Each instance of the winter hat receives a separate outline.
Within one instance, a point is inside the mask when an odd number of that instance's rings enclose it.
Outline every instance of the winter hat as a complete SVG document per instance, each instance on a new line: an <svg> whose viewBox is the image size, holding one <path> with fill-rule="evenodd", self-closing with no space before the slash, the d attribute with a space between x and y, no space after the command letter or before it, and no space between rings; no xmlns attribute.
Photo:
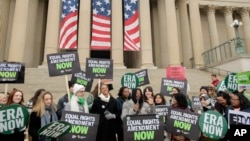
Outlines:
<svg viewBox="0 0 250 141"><path fill-rule="evenodd" d="M200 101L203 97L205 101L206 101L207 105L211 105L211 99L208 94L201 94L200 97Z"/></svg>
<svg viewBox="0 0 250 141"><path fill-rule="evenodd" d="M73 89L73 93L76 94L80 89L84 88L85 91L85 87L82 85L76 83L75 85L74 83Z"/></svg>

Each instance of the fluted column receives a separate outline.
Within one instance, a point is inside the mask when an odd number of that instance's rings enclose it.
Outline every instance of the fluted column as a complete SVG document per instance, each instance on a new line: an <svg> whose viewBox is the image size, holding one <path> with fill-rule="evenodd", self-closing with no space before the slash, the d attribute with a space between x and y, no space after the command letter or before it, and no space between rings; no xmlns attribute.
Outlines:
<svg viewBox="0 0 250 141"><path fill-rule="evenodd" d="M176 16L175 0L167 0L165 1L165 5L167 12L166 10L167 28L167 41L168 51L169 65L172 66L179 66L180 64L180 56L179 47L178 36Z"/></svg>
<svg viewBox="0 0 250 141"><path fill-rule="evenodd" d="M166 54L168 54L167 45L166 47L167 43L166 36L167 31L166 26L167 21L166 20L166 15L165 0L159 0L157 1L158 11L159 23L160 43L160 58L161 56L160 67L162 68L166 68L166 67L169 63L169 61L167 57L166 58Z"/></svg>
<svg viewBox="0 0 250 141"><path fill-rule="evenodd" d="M47 19L45 41L44 56L43 65L47 65L47 54L56 53L57 53L58 49L58 45L59 29L59 24L61 15L59 14L61 13L60 9L61 1L57 0L49 0Z"/></svg>
<svg viewBox="0 0 250 141"><path fill-rule="evenodd" d="M243 24L244 34L245 48L248 54L249 52L250 54L250 18L249 14L250 10L250 7L245 7L241 9L241 15Z"/></svg>
<svg viewBox="0 0 250 141"><path fill-rule="evenodd" d="M112 7L112 13L114 13L110 15L112 15L112 56L114 67L115 68L125 68L123 58L123 18L122 9L123 1L119 0L113 0L111 5Z"/></svg>
<svg viewBox="0 0 250 141"><path fill-rule="evenodd" d="M203 38L202 34L202 30L201 23L200 14L198 0L190 0L189 3L190 20L191 28L191 33L193 46L194 54L194 64L196 68L203 66L203 61L202 54L204 50Z"/></svg>
<svg viewBox="0 0 250 141"><path fill-rule="evenodd" d="M141 67L144 68L150 68L154 67L153 62L152 44L152 38L151 27L150 10L150 1L148 0L142 0L139 2L140 18L140 28L141 46L141 54L142 62Z"/></svg>
<svg viewBox="0 0 250 141"><path fill-rule="evenodd" d="M193 55L192 54L192 47L191 43L190 34L189 21L187 11L187 1L185 0L179 0L179 7L180 19L181 41L182 51L183 61L183 65L188 68L191 68L190 58L191 59Z"/></svg>
<svg viewBox="0 0 250 141"><path fill-rule="evenodd" d="M228 40L234 39L235 37L235 35L234 28L230 26L233 22L233 18L232 14L233 10L232 7L227 6L227 7L224 8L224 13L225 21L227 29L227 34Z"/></svg>
<svg viewBox="0 0 250 141"><path fill-rule="evenodd" d="M219 41L217 28L215 16L215 6L213 5L209 5L207 8L207 12L209 27L210 34L211 44L211 48L213 48L217 46L218 44L219 46Z"/></svg>
<svg viewBox="0 0 250 141"><path fill-rule="evenodd" d="M10 12L9 13L10 7L10 1L8 0L0 0L0 30L1 28L0 33L0 60L4 60L7 59L6 50L7 47L6 46L7 33L8 25L9 14Z"/></svg>
<svg viewBox="0 0 250 141"><path fill-rule="evenodd" d="M78 34L78 52L79 56L80 64L82 67L85 67L86 63L86 58L89 58L90 56L90 44L91 20L91 0L84 0L80 1L79 15Z"/></svg>
<svg viewBox="0 0 250 141"><path fill-rule="evenodd" d="M9 52L8 61L11 61L24 62L24 53L26 46L26 42L27 30L28 26L27 25L29 21L28 22L29 6L29 0L16 0L16 4L15 8L12 31L11 33L10 46Z"/></svg>

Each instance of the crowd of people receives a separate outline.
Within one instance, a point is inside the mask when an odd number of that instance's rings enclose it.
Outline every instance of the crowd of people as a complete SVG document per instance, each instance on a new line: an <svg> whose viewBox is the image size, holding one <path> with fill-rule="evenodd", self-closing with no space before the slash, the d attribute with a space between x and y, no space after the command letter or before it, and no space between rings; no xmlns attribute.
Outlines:
<svg viewBox="0 0 250 141"><path fill-rule="evenodd" d="M84 86L77 84L75 84L69 81L68 86L70 94L66 94L61 97L56 104L53 98L53 94L45 89L41 88L37 90L32 98L25 104L22 90L14 89L7 95L3 93L0 94L0 106L1 108L7 105L14 104L19 104L23 106L26 106L30 113L29 123L28 123L27 128L30 138L34 141L47 141L46 136L38 136L37 132L42 127L54 121L60 120L62 115L62 111L72 111L77 112L99 114L100 116L96 139L96 141L124 141L124 134L123 124L124 118L128 115L132 115L155 114L155 107L158 105L167 105L174 109L180 109L189 112L195 112L192 107L192 102L188 94L189 93L182 93L180 89L174 86L171 93L171 97L167 98L159 92L155 94L151 86L147 86L143 88L128 89L130 88L122 86L119 90L116 98L112 96L111 92L113 88L112 84L105 84L103 83L97 84L91 92L86 92ZM219 112L227 119L228 110L235 110L239 111L250 112L250 102L247 95L243 89L234 92L218 91L216 88L219 82L215 75L212 75L212 83L204 86L201 86L199 92L199 97L202 108L202 112L213 110ZM12 134L8 135L0 134L0 140L23 141L25 137L24 135L24 131L16 131ZM189 139L183 135L178 135L167 133L162 136L166 139L164 140L175 141L188 141ZM199 141L214 141L201 133ZM223 141L230 140L227 135L221 139ZM57 140L55 139L51 139L50 141Z"/></svg>

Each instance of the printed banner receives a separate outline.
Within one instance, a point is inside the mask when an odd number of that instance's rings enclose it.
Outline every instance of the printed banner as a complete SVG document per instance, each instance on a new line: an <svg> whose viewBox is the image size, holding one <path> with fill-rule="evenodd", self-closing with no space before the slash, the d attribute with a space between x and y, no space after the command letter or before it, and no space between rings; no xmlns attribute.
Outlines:
<svg viewBox="0 0 250 141"><path fill-rule="evenodd" d="M228 113L228 125L230 128L230 125L250 125L250 113L246 112L231 110L229 110Z"/></svg>
<svg viewBox="0 0 250 141"><path fill-rule="evenodd" d="M63 135L68 133L69 132L71 128L71 124L67 122L63 121L54 121L56 122L52 122L44 126L38 130L38 135L41 136L45 136L46 139L53 138L57 138Z"/></svg>
<svg viewBox="0 0 250 141"><path fill-rule="evenodd" d="M0 83L24 83L25 75L25 68L24 64L16 62L0 62Z"/></svg>
<svg viewBox="0 0 250 141"><path fill-rule="evenodd" d="M201 130L202 133L207 137L213 139L220 139L224 137L227 132L228 128L227 127L227 122L223 115L216 111L209 110L201 114L199 121L199 126Z"/></svg>
<svg viewBox="0 0 250 141"><path fill-rule="evenodd" d="M170 107L166 105L156 105L155 108L155 113L161 116L167 116L168 114L168 113Z"/></svg>
<svg viewBox="0 0 250 141"><path fill-rule="evenodd" d="M221 80L217 86L217 90L218 92L221 91L226 91L227 89L225 83L225 81L223 79L222 82Z"/></svg>
<svg viewBox="0 0 250 141"><path fill-rule="evenodd" d="M124 128L124 140L127 141L150 141L158 141L156 140L163 141L164 139L164 125L162 116L157 115L153 114L154 115L129 115L125 118L123 126Z"/></svg>
<svg viewBox="0 0 250 141"><path fill-rule="evenodd" d="M179 80L185 80L186 78L185 71L185 67L179 66L181 67L175 67L170 66L166 67L166 78L174 79Z"/></svg>
<svg viewBox="0 0 250 141"><path fill-rule="evenodd" d="M193 109L195 113L201 114L203 110L203 108L202 108L199 96L192 96L192 109Z"/></svg>
<svg viewBox="0 0 250 141"><path fill-rule="evenodd" d="M138 86L141 86L149 84L150 82L149 83L148 73L147 69L142 70L135 73L136 77L137 75L138 81Z"/></svg>
<svg viewBox="0 0 250 141"><path fill-rule="evenodd" d="M86 74L88 77L94 79L92 78L96 78L105 79L103 78L109 79L113 79L113 60L109 59L105 59L91 58L87 58L86 61Z"/></svg>
<svg viewBox="0 0 250 141"><path fill-rule="evenodd" d="M93 81L94 80L90 78L86 78L86 73L83 71L81 71L81 72L73 74L72 73L71 82L72 82L85 86L85 91L90 92L92 87Z"/></svg>
<svg viewBox="0 0 250 141"><path fill-rule="evenodd" d="M99 124L99 115L97 114L92 114L77 112L67 111L63 111L61 120L64 121L69 122L71 125L71 129L69 133L64 135L58 139L60 140L58 141L79 141L83 140L88 141L95 141L96 139L98 126Z"/></svg>
<svg viewBox="0 0 250 141"><path fill-rule="evenodd" d="M0 133L5 134L13 134L15 130L22 131L24 131L26 128L28 124L29 118L29 113L26 107L23 106L19 104L10 104L12 105L8 105L1 108L0 113Z"/></svg>
<svg viewBox="0 0 250 141"><path fill-rule="evenodd" d="M139 80L137 76L138 75L136 75L133 73L127 73L123 75L121 79L121 85L127 87L131 89L137 88L138 86Z"/></svg>
<svg viewBox="0 0 250 141"><path fill-rule="evenodd" d="M165 95L167 96L171 96L172 89L173 87L177 87L180 88L180 89L183 94L187 94L187 80L178 80L167 78L162 78L161 86L161 90L160 93Z"/></svg>
<svg viewBox="0 0 250 141"><path fill-rule="evenodd" d="M196 140L199 139L200 135L199 133L200 133L199 125L198 124L199 114L193 112L189 112L185 110L174 109L170 109L168 113L166 125L166 128L168 132L179 135L182 135L190 139Z"/></svg>
<svg viewBox="0 0 250 141"><path fill-rule="evenodd" d="M76 73L81 72L81 71L78 54L77 52L65 52L67 53L62 53L48 54L47 57L48 66L49 72L49 76L58 76L63 75Z"/></svg>

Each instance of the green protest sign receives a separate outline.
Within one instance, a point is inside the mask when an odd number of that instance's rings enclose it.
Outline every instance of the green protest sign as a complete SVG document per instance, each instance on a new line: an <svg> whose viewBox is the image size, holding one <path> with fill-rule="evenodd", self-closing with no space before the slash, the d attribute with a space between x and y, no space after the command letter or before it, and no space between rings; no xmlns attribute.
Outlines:
<svg viewBox="0 0 250 141"><path fill-rule="evenodd" d="M40 136L46 136L48 138L56 138L61 136L69 132L71 128L71 124L65 121L54 121L56 122L52 122L46 125L39 129L38 134Z"/></svg>
<svg viewBox="0 0 250 141"><path fill-rule="evenodd" d="M228 91L232 91L231 92L239 90L238 89L238 85L236 77L236 73L232 73L228 75L227 75L224 81L225 81L225 85Z"/></svg>
<svg viewBox="0 0 250 141"><path fill-rule="evenodd" d="M133 89L138 87L138 82L139 84L138 78L135 74L131 73L127 73L123 75L121 81L121 85L124 86L128 87L129 88Z"/></svg>
<svg viewBox="0 0 250 141"><path fill-rule="evenodd" d="M147 69L143 69L145 70L141 70L135 73L135 74L138 78L138 86L142 86L151 83L149 81Z"/></svg>
<svg viewBox="0 0 250 141"><path fill-rule="evenodd" d="M25 130L29 120L29 114L28 110L24 106L17 104L13 104L6 106L1 109L0 112L0 133L7 134L13 134L14 132L14 130L22 131Z"/></svg>
<svg viewBox="0 0 250 141"><path fill-rule="evenodd" d="M250 71L246 71L248 72L244 72L238 73L237 72L236 77L238 84L238 86L242 86L248 88L250 88Z"/></svg>
<svg viewBox="0 0 250 141"><path fill-rule="evenodd" d="M227 89L225 83L225 81L223 79L222 82L221 80L217 86L217 91L226 91Z"/></svg>
<svg viewBox="0 0 250 141"><path fill-rule="evenodd" d="M201 114L199 121L199 126L203 134L208 137L212 139L219 139L224 137L228 129L227 126L227 122L223 115L218 112L210 110Z"/></svg>

